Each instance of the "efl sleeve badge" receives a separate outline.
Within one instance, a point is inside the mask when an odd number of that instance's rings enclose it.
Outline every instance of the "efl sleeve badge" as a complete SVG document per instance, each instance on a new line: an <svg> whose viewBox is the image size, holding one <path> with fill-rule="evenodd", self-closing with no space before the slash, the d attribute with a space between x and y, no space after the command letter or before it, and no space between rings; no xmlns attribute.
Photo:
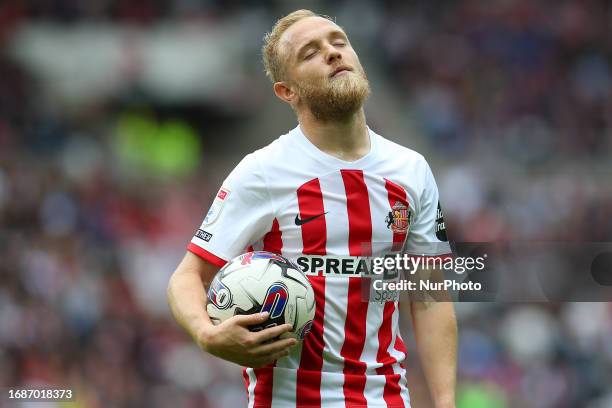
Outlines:
<svg viewBox="0 0 612 408"><path fill-rule="evenodd" d="M216 221L220 214L224 204L228 197L230 192L227 188L221 187L216 196L203 222L203 226L211 224Z"/></svg>

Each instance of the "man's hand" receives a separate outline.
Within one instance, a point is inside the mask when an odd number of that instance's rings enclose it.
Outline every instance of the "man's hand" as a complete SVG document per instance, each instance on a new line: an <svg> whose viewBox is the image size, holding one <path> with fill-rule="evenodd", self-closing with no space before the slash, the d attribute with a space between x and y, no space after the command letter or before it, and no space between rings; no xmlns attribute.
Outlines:
<svg viewBox="0 0 612 408"><path fill-rule="evenodd" d="M265 312L251 315L237 315L216 326L209 325L201 331L196 340L204 350L222 359L244 366L258 368L269 364L280 358L289 355L289 349L297 343L295 338L277 339L283 334L288 332L293 328L288 324L280 325L252 333L247 327L253 325L260 324L269 318L269 314Z"/></svg>
<svg viewBox="0 0 612 408"><path fill-rule="evenodd" d="M205 291L209 286L219 268L188 252L170 279L168 289L168 299L171 310L178 322L190 335L202 349L220 358L245 366L257 368L271 363L279 358L287 355L290 348L296 344L297 340L292 338L278 340L277 338L291 330L291 326L287 324L269 328L256 332L251 332L247 327L264 323L269 317L267 312L250 315L241 315L235 316L216 326L210 320L205 307L207 301Z"/></svg>

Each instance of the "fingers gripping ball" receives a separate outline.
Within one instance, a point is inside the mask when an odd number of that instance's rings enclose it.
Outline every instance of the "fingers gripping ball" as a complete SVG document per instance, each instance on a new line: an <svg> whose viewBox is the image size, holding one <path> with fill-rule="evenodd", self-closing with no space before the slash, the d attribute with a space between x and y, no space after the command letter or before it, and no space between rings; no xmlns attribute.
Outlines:
<svg viewBox="0 0 612 408"><path fill-rule="evenodd" d="M241 315L268 312L270 317L260 325L250 326L251 331L257 331L270 327L287 323L293 325L293 330L283 337L294 337L299 340L303 339L309 331L315 314L314 292L307 278L297 266L284 257L264 251L247 252L231 260L219 271L212 282L208 292L207 312L215 325L235 315Z"/></svg>

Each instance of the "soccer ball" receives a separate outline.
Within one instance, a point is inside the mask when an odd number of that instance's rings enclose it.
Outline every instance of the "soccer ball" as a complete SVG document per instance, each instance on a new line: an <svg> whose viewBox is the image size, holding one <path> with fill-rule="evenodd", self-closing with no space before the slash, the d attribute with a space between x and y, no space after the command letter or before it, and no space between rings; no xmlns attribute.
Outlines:
<svg viewBox="0 0 612 408"><path fill-rule="evenodd" d="M304 273L293 263L284 257L265 251L247 252L231 260L217 274L209 287L207 311L214 325L218 324L235 315L243 315L269 311L269 319L259 325L249 326L252 332L287 323L292 324L293 331L283 334L283 338L293 337L302 341L310 330L315 313L315 302L313 289Z"/></svg>

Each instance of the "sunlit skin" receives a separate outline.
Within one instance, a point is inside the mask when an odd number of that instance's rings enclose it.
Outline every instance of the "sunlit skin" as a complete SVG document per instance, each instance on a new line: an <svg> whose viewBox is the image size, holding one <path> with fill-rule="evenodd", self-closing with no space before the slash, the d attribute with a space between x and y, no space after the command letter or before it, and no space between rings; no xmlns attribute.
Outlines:
<svg viewBox="0 0 612 408"><path fill-rule="evenodd" d="M371 148L363 108L363 100L359 100L356 109L340 119L332 120L321 120L316 117L300 96L299 91L300 86L305 87L330 86L350 86L351 81L367 82L363 68L355 51L352 47L345 32L336 24L322 17L308 17L297 22L285 31L280 40L280 51L285 60L285 80L275 83L274 92L282 100L288 103L294 109L303 132L320 150L346 161L354 161L366 155ZM333 81L350 81L345 83L334 84Z"/></svg>

